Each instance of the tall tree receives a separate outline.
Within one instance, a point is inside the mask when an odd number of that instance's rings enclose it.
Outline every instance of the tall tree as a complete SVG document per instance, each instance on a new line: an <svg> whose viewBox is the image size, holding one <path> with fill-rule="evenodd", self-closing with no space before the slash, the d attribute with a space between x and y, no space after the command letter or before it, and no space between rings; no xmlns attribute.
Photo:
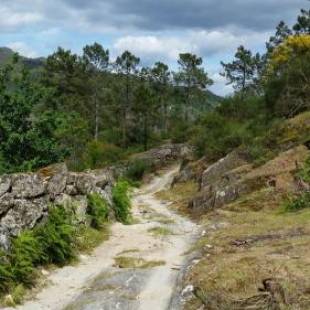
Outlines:
<svg viewBox="0 0 310 310"><path fill-rule="evenodd" d="M98 141L99 128L100 118L99 120L100 112L100 99L104 97L105 82L104 78L109 66L109 50L105 50L99 43L95 43L92 45L86 45L83 50L83 59L87 66L87 70L89 74L89 77L92 90L92 98L94 110L94 140Z"/></svg>
<svg viewBox="0 0 310 310"><path fill-rule="evenodd" d="M0 138L1 142L0 147L0 172L6 172L30 170L38 168L64 159L66 151L60 147L57 139L55 133L59 126L57 113L51 113L47 110L36 114L36 108L42 104L46 105L52 99L50 91L33 79L28 70L18 64L18 58L15 58L13 64L0 69Z"/></svg>
<svg viewBox="0 0 310 310"><path fill-rule="evenodd" d="M244 48L244 46L240 46L237 51L235 55L235 59L231 63L227 63L221 62L222 67L223 65L224 72L221 73L222 76L226 77L228 81L228 85L232 84L235 90L240 93L244 95L246 91L252 88L256 85L260 69L260 64L261 58L259 54L253 55L251 51Z"/></svg>
<svg viewBox="0 0 310 310"><path fill-rule="evenodd" d="M298 34L310 34L310 10L301 9L301 15L299 15L297 19L297 23L294 25L293 30Z"/></svg>
<svg viewBox="0 0 310 310"><path fill-rule="evenodd" d="M135 114L136 120L136 124L143 130L139 130L142 132L142 141L145 151L148 149L151 130L155 116L157 111L156 109L157 107L155 98L154 93L151 88L148 82L144 81L145 82L139 84L135 91L135 97L133 105L133 110Z"/></svg>
<svg viewBox="0 0 310 310"><path fill-rule="evenodd" d="M213 81L209 78L207 73L202 66L203 62L202 58L194 54L188 53L183 53L179 55L178 63L179 65L179 72L174 74L174 79L177 85L184 87L186 92L185 99L185 119L188 120L188 107L193 108L192 103L193 105L193 97L198 90L204 90L208 85L212 85Z"/></svg>
<svg viewBox="0 0 310 310"><path fill-rule="evenodd" d="M128 115L131 109L132 83L132 78L137 72L137 68L140 62L140 59L128 51L125 51L121 56L117 57L115 65L116 65L116 69L119 74L124 78L125 92L125 99L121 105L122 121L122 132L123 146L126 147L127 145L127 135L128 119Z"/></svg>
<svg viewBox="0 0 310 310"><path fill-rule="evenodd" d="M154 90L155 90L157 98L163 114L163 124L162 126L165 132L167 132L168 106L168 97L169 87L171 83L171 74L167 65L161 62L156 62L152 69L151 70L150 75L151 73L151 78Z"/></svg>
<svg viewBox="0 0 310 310"><path fill-rule="evenodd" d="M310 108L310 104L309 100L310 96L310 35L305 34L300 36L299 34L289 37L280 45L274 50L268 63L268 77L266 91L267 106L273 114L276 114L282 117L284 116L289 118Z"/></svg>
<svg viewBox="0 0 310 310"><path fill-rule="evenodd" d="M275 35L274 35L269 38L269 42L266 43L267 53L271 54L275 47L279 46L280 44L284 42L287 37L293 34L292 30L289 27L284 21L281 21L276 28L276 30Z"/></svg>

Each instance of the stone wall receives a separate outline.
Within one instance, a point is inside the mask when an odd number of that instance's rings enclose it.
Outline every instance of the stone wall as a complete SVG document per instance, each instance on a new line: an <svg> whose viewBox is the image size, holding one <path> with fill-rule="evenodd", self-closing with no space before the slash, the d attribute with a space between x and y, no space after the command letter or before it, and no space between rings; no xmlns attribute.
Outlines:
<svg viewBox="0 0 310 310"><path fill-rule="evenodd" d="M65 164L56 164L42 169L34 173L20 173L0 176L0 248L8 249L10 242L10 238L17 236L25 229L31 229L44 220L48 215L48 208L50 204L59 204L70 207L74 205L75 216L78 222L85 222L87 219L86 215L87 205L87 195L91 193L98 193L107 201L110 206L110 218L114 217L112 206L112 189L116 179L126 171L126 162L116 168L116 166L80 173L70 172ZM193 154L191 148L184 144L167 144L157 148L152 149L135 157L144 160L157 166L161 166L166 165L175 160L180 160Z"/></svg>
<svg viewBox="0 0 310 310"><path fill-rule="evenodd" d="M112 188L115 182L118 172L116 168L109 168L81 173L69 172L65 164L57 164L42 169L35 173L22 173L0 176L0 247L7 249L9 245L10 238L16 236L22 231L26 229L30 229L34 227L48 216L48 206L53 203L56 204L63 204L68 206L74 204L77 221L82 222L86 221L87 195L94 192L99 193L112 206ZM111 207L111 217L113 215Z"/></svg>
<svg viewBox="0 0 310 310"><path fill-rule="evenodd" d="M153 148L143 153L135 154L132 158L133 160L138 159L136 160L141 160L147 162L155 167L161 168L160 167L168 164L173 161L183 160L187 158L193 158L193 148L187 144L182 143L176 144L171 143L167 143L157 148Z"/></svg>

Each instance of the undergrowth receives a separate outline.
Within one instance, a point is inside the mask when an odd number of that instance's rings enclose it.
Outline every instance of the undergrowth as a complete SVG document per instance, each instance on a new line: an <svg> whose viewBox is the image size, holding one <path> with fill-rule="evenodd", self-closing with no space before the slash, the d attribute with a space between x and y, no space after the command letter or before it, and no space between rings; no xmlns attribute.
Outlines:
<svg viewBox="0 0 310 310"><path fill-rule="evenodd" d="M310 208L310 192L306 192L301 194L297 197L293 197L288 199L284 204L284 211L289 212L296 212L303 209L308 208Z"/></svg>
<svg viewBox="0 0 310 310"><path fill-rule="evenodd" d="M117 220L125 224L129 224L131 221L131 204L129 195L130 187L129 183L125 180L121 180L116 183L116 184L113 189L112 194L114 206L114 210L115 214Z"/></svg>
<svg viewBox="0 0 310 310"><path fill-rule="evenodd" d="M88 203L87 214L89 215L91 228L92 227L96 229L101 229L106 221L107 223L109 213L108 206L107 202L97 193L92 193L87 196Z"/></svg>
<svg viewBox="0 0 310 310"><path fill-rule="evenodd" d="M37 274L37 267L51 264L62 266L76 259L78 251L87 251L96 246L108 237L107 225L108 211L106 202L98 194L92 194L88 196L88 206L87 213L91 220L91 228L84 225L76 225L72 208L66 208L60 205L50 206L49 211L49 215L45 222L41 225L32 230L23 231L18 237L12 239L10 252L6 253L0 251L0 296L6 294L10 294L15 305L21 303L26 288L30 288L36 284Z"/></svg>
<svg viewBox="0 0 310 310"><path fill-rule="evenodd" d="M294 196L289 198L284 204L284 210L287 212L295 212L306 208L310 208L310 191L306 191L301 193L297 196L298 197ZM310 182L310 157L308 157L302 169L298 172L298 176L302 179L302 181L309 184Z"/></svg>
<svg viewBox="0 0 310 310"><path fill-rule="evenodd" d="M140 181L142 179L144 175L152 170L152 166L144 160L139 159L135 159L129 163L125 176L125 177L134 182Z"/></svg>

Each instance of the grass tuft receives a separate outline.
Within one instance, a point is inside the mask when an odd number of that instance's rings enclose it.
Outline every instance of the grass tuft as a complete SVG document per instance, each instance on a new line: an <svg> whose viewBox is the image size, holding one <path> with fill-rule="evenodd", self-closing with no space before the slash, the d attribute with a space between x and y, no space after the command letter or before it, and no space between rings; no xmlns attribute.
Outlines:
<svg viewBox="0 0 310 310"><path fill-rule="evenodd" d="M165 236L172 235L173 233L170 229L163 227L153 227L155 228L151 228L147 231L150 233L155 236Z"/></svg>
<svg viewBox="0 0 310 310"><path fill-rule="evenodd" d="M161 260L159 261L146 261L146 260L142 258L128 257L124 256L120 256L115 258L115 264L120 268L136 268L143 269L152 268L160 266L165 265L165 262Z"/></svg>

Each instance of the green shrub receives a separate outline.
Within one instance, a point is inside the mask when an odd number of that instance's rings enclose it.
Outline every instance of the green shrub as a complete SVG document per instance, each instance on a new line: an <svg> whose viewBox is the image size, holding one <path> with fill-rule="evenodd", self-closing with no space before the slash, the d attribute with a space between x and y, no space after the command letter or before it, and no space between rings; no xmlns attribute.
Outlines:
<svg viewBox="0 0 310 310"><path fill-rule="evenodd" d="M9 288L11 285L13 281L12 269L9 261L4 253L0 253L0 292L6 292Z"/></svg>
<svg viewBox="0 0 310 310"><path fill-rule="evenodd" d="M287 212L295 212L306 208L310 208L310 192L306 192L297 197L294 197L287 200L284 205L284 210Z"/></svg>
<svg viewBox="0 0 310 310"><path fill-rule="evenodd" d="M299 173L299 175L303 180L304 181L308 183L310 183L310 156L309 156L306 161L303 168Z"/></svg>
<svg viewBox="0 0 310 310"><path fill-rule="evenodd" d="M114 206L115 215L117 220L125 224L129 224L131 219L131 212L130 214L131 204L129 194L130 184L126 181L122 180L117 182L117 183L113 189L112 194Z"/></svg>
<svg viewBox="0 0 310 310"><path fill-rule="evenodd" d="M87 144L85 151L83 155L83 158L87 168L94 169L105 167L107 165L116 162L120 160L122 156L122 150L118 147L113 144L101 143L103 142L96 141L92 141Z"/></svg>
<svg viewBox="0 0 310 310"><path fill-rule="evenodd" d="M87 214L89 215L91 223L90 223L93 228L97 229L101 229L103 226L106 221L107 223L109 213L108 206L108 205L104 198L103 198L97 193L92 193L87 196L88 203Z"/></svg>
<svg viewBox="0 0 310 310"><path fill-rule="evenodd" d="M17 238L12 241L12 247L11 260L12 274L14 282L19 283L23 283L27 286L31 286L34 281L34 268L36 264L42 260L45 256L43 250L42 245L40 241L33 231L26 231L21 233Z"/></svg>
<svg viewBox="0 0 310 310"><path fill-rule="evenodd" d="M21 303L25 291L24 287L29 287L33 285L35 281L36 271L35 267L42 265L51 263L63 265L75 258L77 248L81 250L89 250L107 238L108 232L104 233L93 228L83 226L76 228L73 223L73 213L62 206L50 206L49 215L45 223L32 230L25 231L12 240L11 249L11 253L4 253L0 252L0 293L11 293L15 304ZM106 202L97 194L93 194L88 197L90 207L89 211L95 227L101 227L103 221L106 221L108 213Z"/></svg>
<svg viewBox="0 0 310 310"><path fill-rule="evenodd" d="M144 174L151 171L151 165L144 160L137 159L135 160L130 162L126 173L126 177L130 180L135 181L139 181L143 178Z"/></svg>
<svg viewBox="0 0 310 310"><path fill-rule="evenodd" d="M100 230L84 225L81 225L78 230L77 237L77 242L76 246L78 250L84 252L88 252L88 253L94 248L101 244L104 241L108 239L109 235L109 230L108 225L104 225Z"/></svg>
<svg viewBox="0 0 310 310"><path fill-rule="evenodd" d="M41 257L41 263L53 263L57 264L62 265L76 257L75 256L75 251L74 247L76 232L72 219L72 214L68 211L62 206L54 206L50 208L48 220L46 224L40 227L36 228L34 232L38 239L41 245L43 250L44 256Z"/></svg>
<svg viewBox="0 0 310 310"><path fill-rule="evenodd" d="M25 287L21 284L18 284L13 290L11 294L15 305L18 305L23 303L24 297L26 293L26 291Z"/></svg>

